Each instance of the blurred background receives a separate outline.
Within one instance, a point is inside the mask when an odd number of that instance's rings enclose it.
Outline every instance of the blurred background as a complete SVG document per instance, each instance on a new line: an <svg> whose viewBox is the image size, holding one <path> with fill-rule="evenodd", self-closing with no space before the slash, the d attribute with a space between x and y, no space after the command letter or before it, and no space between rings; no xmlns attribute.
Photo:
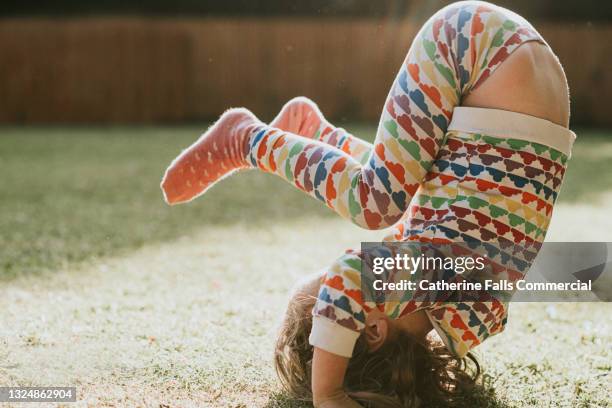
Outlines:
<svg viewBox="0 0 612 408"><path fill-rule="evenodd" d="M0 4L0 123L16 124L65 123L180 123L215 119L228 106L246 106L263 118L270 120L284 101L296 95L306 95L318 102L327 116L337 121L376 121L389 87L417 29L433 12L450 1L426 0L320 0L304 1L266 0L112 0L98 1L60 0L17 1ZM512 9L530 20L555 50L566 70L572 94L572 121L573 125L612 126L609 106L601 101L612 94L612 2L593 0L499 0L498 4Z"/></svg>

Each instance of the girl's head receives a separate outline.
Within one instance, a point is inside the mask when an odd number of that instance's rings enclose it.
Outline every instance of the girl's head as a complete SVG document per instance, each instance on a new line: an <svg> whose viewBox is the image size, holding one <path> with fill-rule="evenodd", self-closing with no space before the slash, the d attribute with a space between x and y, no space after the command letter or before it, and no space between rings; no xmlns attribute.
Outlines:
<svg viewBox="0 0 612 408"><path fill-rule="evenodd" d="M462 393L473 385L480 372L479 364L472 355L467 355L475 364L475 370L467 370L467 361L453 356L441 343L429 340L424 344L416 340L404 332L397 332L391 341L387 341L372 352L363 334L358 340L345 376L344 389L349 396L367 406L376 407L412 407L419 401L435 405L450 405L459 404ZM308 342L312 324L311 312L317 297L311 295L313 288L307 285L314 285L310 282L305 285L306 290L297 292L291 299L276 343L275 358L276 370L285 389L295 398L308 400L312 399L311 386L311 368L313 348Z"/></svg>

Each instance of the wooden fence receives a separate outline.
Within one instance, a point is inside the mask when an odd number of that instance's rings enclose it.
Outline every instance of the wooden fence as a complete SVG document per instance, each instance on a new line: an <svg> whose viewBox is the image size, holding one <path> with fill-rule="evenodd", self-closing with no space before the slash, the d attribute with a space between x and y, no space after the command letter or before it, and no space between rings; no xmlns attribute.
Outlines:
<svg viewBox="0 0 612 408"><path fill-rule="evenodd" d="M376 120L389 87L416 32L417 24L405 21L305 19L218 19L92 18L52 19L0 19L0 123L154 123L204 120L213 118L229 106L247 106L263 119L270 119L285 100L296 95L306 95L316 100L329 117L339 119ZM556 51L565 67L571 88L574 123L602 126L612 126L612 115L607 100L612 93L612 25L544 23L535 25Z"/></svg>

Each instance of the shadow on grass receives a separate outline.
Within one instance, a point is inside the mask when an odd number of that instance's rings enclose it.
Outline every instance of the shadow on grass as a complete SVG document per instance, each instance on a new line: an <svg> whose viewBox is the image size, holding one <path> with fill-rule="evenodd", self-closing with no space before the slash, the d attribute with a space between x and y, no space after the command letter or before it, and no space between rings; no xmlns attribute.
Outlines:
<svg viewBox="0 0 612 408"><path fill-rule="evenodd" d="M165 168L174 156L193 141L196 130L189 128L167 129L162 128L110 129L34 129L7 130L0 141L0 154L5 177L0 195L0 281L7 281L21 275L49 271L84 261L122 253L151 243L162 242L189 235L207 226L230 225L260 226L264 228L271 223L290 222L305 218L331 217L332 213L315 200L288 186L280 178L252 171L240 174L214 186L209 194L185 205L170 207L164 203L159 184Z"/></svg>
<svg viewBox="0 0 612 408"><path fill-rule="evenodd" d="M268 400L264 407L267 408L311 408L313 407L312 403L298 400L291 398L287 393L283 392L275 392L270 395Z"/></svg>
<svg viewBox="0 0 612 408"><path fill-rule="evenodd" d="M471 392L465 396L458 406L462 407L479 408L511 408L508 404L499 399L495 394L494 388L490 385L492 378L485 375L478 385L477 384ZM314 406L311 403L293 399L284 392L276 392L271 394L264 408L311 408ZM422 404L417 408L449 408L444 406L433 406Z"/></svg>
<svg viewBox="0 0 612 408"><path fill-rule="evenodd" d="M485 374L480 381L469 394L465 396L462 406L478 408L510 408L510 405L498 398L495 394L495 390L491 384L492 378Z"/></svg>

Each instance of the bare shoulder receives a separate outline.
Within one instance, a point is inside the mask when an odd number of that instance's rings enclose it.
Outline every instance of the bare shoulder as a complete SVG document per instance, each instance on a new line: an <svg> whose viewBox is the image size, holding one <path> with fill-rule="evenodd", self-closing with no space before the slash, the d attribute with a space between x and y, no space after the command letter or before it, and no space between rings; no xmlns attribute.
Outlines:
<svg viewBox="0 0 612 408"><path fill-rule="evenodd" d="M569 94L566 76L558 59L548 46L537 42L528 42L517 49L502 63L484 83L465 97L462 102L463 106L503 109L527 114L545 119L566 127L569 123Z"/></svg>

